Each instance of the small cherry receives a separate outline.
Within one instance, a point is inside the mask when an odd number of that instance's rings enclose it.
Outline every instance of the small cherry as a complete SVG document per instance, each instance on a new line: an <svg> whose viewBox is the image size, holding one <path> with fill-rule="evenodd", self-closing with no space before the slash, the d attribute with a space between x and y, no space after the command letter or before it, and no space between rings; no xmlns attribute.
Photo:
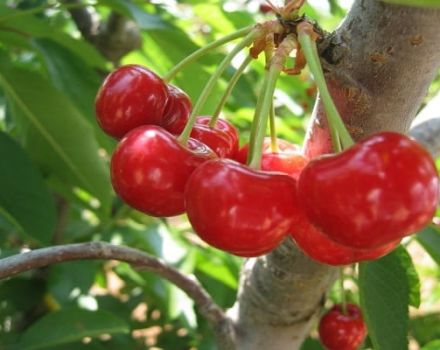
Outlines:
<svg viewBox="0 0 440 350"><path fill-rule="evenodd" d="M376 248L391 243L419 230L430 222L436 209L439 191L439 181L435 165L429 153L415 141L403 135L391 132L382 132L366 138L341 153L314 159L303 169L298 182L298 197L310 221L332 240L346 246L362 249Z"/></svg>
<svg viewBox="0 0 440 350"><path fill-rule="evenodd" d="M337 304L322 317L319 324L319 334L321 342L327 350L354 350L358 349L365 339L367 334L367 328L363 320L360 308L354 304L347 304L346 309L347 313L344 314L342 305Z"/></svg>
<svg viewBox="0 0 440 350"><path fill-rule="evenodd" d="M228 159L216 159L204 163L194 171L189 180L185 191L186 207L188 217L196 233L206 242L215 247L239 256L248 257L261 255L274 249L286 235L293 222L298 205L296 201L295 189L296 181L287 175L254 170L246 166Z"/></svg>
<svg viewBox="0 0 440 350"><path fill-rule="evenodd" d="M163 115L162 122L162 126L171 133L175 135L180 134L183 130L187 122L192 109L192 104L190 99L188 95L182 90L174 85L169 84L167 85L169 98L168 98Z"/></svg>
<svg viewBox="0 0 440 350"><path fill-rule="evenodd" d="M261 164L261 169L269 171L278 171L283 172L291 176L297 180L303 168L307 165L308 161L306 157L302 153L300 147L285 140L277 138L277 151L272 151L271 140L268 136L264 139L263 152ZM237 153L235 159L243 164L247 163L249 148L249 144L245 144Z"/></svg>
<svg viewBox="0 0 440 350"><path fill-rule="evenodd" d="M108 134L118 139L122 137L129 131L139 126L148 124L155 125L160 125L162 121L162 116L168 96L168 91L165 84L160 77L147 68L137 65L126 65L117 69L108 75L99 90L95 102L95 108L98 122L101 128Z"/></svg>
<svg viewBox="0 0 440 350"><path fill-rule="evenodd" d="M264 14L271 13L269 12L274 12L273 8L268 4L260 4L259 9L260 12Z"/></svg>
<svg viewBox="0 0 440 350"><path fill-rule="evenodd" d="M226 158L233 158L237 154L239 139L237 130L234 125L223 119L218 119L214 127L209 126L211 119L210 117L200 116L202 117L197 117L196 122L191 132L191 137L200 141L205 144L215 152L219 157Z"/></svg>
<svg viewBox="0 0 440 350"><path fill-rule="evenodd" d="M173 135L158 126L146 125L137 128L128 133L120 142L112 156L111 165L111 178L115 192L130 206L149 215L161 217L174 216L184 212L184 189L187 181L192 172L200 165L209 159L216 157L212 151L199 141L190 139L187 147L182 146Z"/></svg>

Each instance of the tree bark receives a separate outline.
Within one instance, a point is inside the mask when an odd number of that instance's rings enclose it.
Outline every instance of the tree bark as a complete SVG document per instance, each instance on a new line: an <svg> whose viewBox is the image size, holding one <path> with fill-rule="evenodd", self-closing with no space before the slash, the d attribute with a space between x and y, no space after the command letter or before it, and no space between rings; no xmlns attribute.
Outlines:
<svg viewBox="0 0 440 350"><path fill-rule="evenodd" d="M333 98L353 137L357 139L381 130L391 130L404 133L408 131L430 84L440 65L440 51L437 46L440 41L440 9L423 9L386 4L376 0L356 0L352 8L339 29L321 42L319 49ZM237 326L238 349L243 350L293 350L298 349L317 320L326 292L335 280L337 270L333 267L319 264L307 258L291 242L286 241L282 246L267 256L249 260L243 267L237 302L231 312ZM311 157L330 152L331 146L323 109L318 97L303 150Z"/></svg>

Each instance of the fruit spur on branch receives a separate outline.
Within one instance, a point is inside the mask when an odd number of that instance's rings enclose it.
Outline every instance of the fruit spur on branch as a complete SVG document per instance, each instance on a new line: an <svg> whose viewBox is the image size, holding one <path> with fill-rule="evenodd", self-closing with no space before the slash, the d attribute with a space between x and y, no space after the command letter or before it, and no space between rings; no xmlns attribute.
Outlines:
<svg viewBox="0 0 440 350"><path fill-rule="evenodd" d="M414 233L431 222L438 201L439 181L434 163L427 151L407 136L391 132L383 132L371 135L355 144L341 119L327 88L315 44L324 34L315 24L299 12L305 0L295 0L280 8L267 1L277 18L232 33L199 49L176 65L167 75L161 78L149 69L138 65L121 66L105 79L96 97L96 111L98 123L106 133L120 141L111 158L111 177L114 190L128 205L148 215L160 217L168 217L186 213L193 228L200 238L212 246L242 257L255 257L270 252L289 236L307 256L322 263L336 266L377 259L393 250L403 237ZM308 160L298 146L277 138L273 97L279 74L299 74L307 64L314 78L326 111L334 153ZM221 111L240 77L251 63L261 55L265 57L266 67L256 105L248 143L239 149L239 132L229 121L220 118ZM194 105L185 92L170 83L186 66L224 45L237 40L236 44L218 65ZM243 51L248 53L229 81L213 115L208 116L199 114L217 82L234 58ZM287 67L287 58L294 56L294 67ZM268 124L271 137L265 137Z"/></svg>

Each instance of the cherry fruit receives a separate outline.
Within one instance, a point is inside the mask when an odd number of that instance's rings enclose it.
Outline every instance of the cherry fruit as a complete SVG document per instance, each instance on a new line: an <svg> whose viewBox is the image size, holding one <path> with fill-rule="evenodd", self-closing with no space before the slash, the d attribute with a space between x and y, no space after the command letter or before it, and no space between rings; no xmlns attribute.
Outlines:
<svg viewBox="0 0 440 350"><path fill-rule="evenodd" d="M155 125L161 125L163 113L168 96L168 91L165 84L161 78L147 68L137 65L127 65L119 68L111 73L105 80L99 90L96 98L95 105L97 120L101 128L108 134L118 139L122 137L129 131L139 126L148 124Z"/></svg>
<svg viewBox="0 0 440 350"><path fill-rule="evenodd" d="M312 160L302 171L298 185L298 197L310 221L332 240L346 246L363 249L376 248L398 240L421 229L430 222L436 208L439 190L439 181L435 165L429 153L416 142L403 135L390 132L383 132L368 137L341 153Z"/></svg>
<svg viewBox="0 0 440 350"><path fill-rule="evenodd" d="M261 255L274 249L286 235L293 222L298 205L296 201L296 181L286 175L255 170L231 160L225 159L217 159L206 162L196 169L189 179L185 192L186 206L188 217L195 231L204 241L213 246L239 256L248 257Z"/></svg>
<svg viewBox="0 0 440 350"><path fill-rule="evenodd" d="M209 124L212 118L203 116L197 118L191 133L191 137L202 142L212 149L219 157L226 158L234 158L238 150L239 139L237 130L234 125L223 119L218 119L214 127L210 127Z"/></svg>
<svg viewBox="0 0 440 350"><path fill-rule="evenodd" d="M300 147L285 140L281 139L277 139L277 151L272 151L271 142L271 138L265 137L263 147L263 152L261 164L261 169L268 171L278 171L283 172L291 176L297 180L303 168L307 165L308 161L306 157L302 153ZM243 164L247 163L249 148L249 144L246 144L238 151L235 159Z"/></svg>
<svg viewBox="0 0 440 350"><path fill-rule="evenodd" d="M312 259L321 263L334 266L341 266L355 263L363 261L375 260L389 253L397 247L399 240L387 244L381 247L365 250L348 247L335 242L330 239L311 224L304 213L298 212L296 221L291 230L291 235L299 248L308 256Z"/></svg>
<svg viewBox="0 0 440 350"><path fill-rule="evenodd" d="M214 153L203 144L196 140L190 139L187 147L182 146L172 134L157 126L148 125L139 127L131 131L121 140L112 157L111 164L111 178L115 192L130 206L152 216L164 217L177 215L184 212L184 189L187 181L192 172L201 164L207 160L215 157Z"/></svg>
<svg viewBox="0 0 440 350"><path fill-rule="evenodd" d="M275 11L273 9L270 5L266 4L260 4L259 9L260 12L264 14L270 13Z"/></svg>
<svg viewBox="0 0 440 350"><path fill-rule="evenodd" d="M187 122L192 109L192 104L190 99L188 95L182 90L174 85L169 84L167 85L168 91L168 99L163 113L162 124L160 125L173 134L177 135L182 132Z"/></svg>
<svg viewBox="0 0 440 350"><path fill-rule="evenodd" d="M356 350L363 342L367 334L367 328L363 320L360 308L354 304L346 304L347 314L344 315L342 305L337 304L321 318L319 325L319 332L320 340L327 350Z"/></svg>

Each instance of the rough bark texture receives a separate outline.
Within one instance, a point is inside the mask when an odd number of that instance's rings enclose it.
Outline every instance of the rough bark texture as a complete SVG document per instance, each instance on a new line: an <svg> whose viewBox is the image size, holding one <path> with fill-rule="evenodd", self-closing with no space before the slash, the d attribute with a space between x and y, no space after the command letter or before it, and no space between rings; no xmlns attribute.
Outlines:
<svg viewBox="0 0 440 350"><path fill-rule="evenodd" d="M380 130L392 130L400 132L407 132L431 81L440 65L440 51L437 46L440 41L440 10L411 8L385 4L376 0L357 0L339 29L320 43L320 51L333 97L353 136L358 138ZM270 255L248 261L243 268L238 299L231 313L236 320L237 327L238 349L242 350L293 350L298 349L316 320L326 291L335 279L336 269L315 263L299 252L293 244L288 242ZM311 123L304 150L311 156L329 152L330 144L323 110L318 100Z"/></svg>

